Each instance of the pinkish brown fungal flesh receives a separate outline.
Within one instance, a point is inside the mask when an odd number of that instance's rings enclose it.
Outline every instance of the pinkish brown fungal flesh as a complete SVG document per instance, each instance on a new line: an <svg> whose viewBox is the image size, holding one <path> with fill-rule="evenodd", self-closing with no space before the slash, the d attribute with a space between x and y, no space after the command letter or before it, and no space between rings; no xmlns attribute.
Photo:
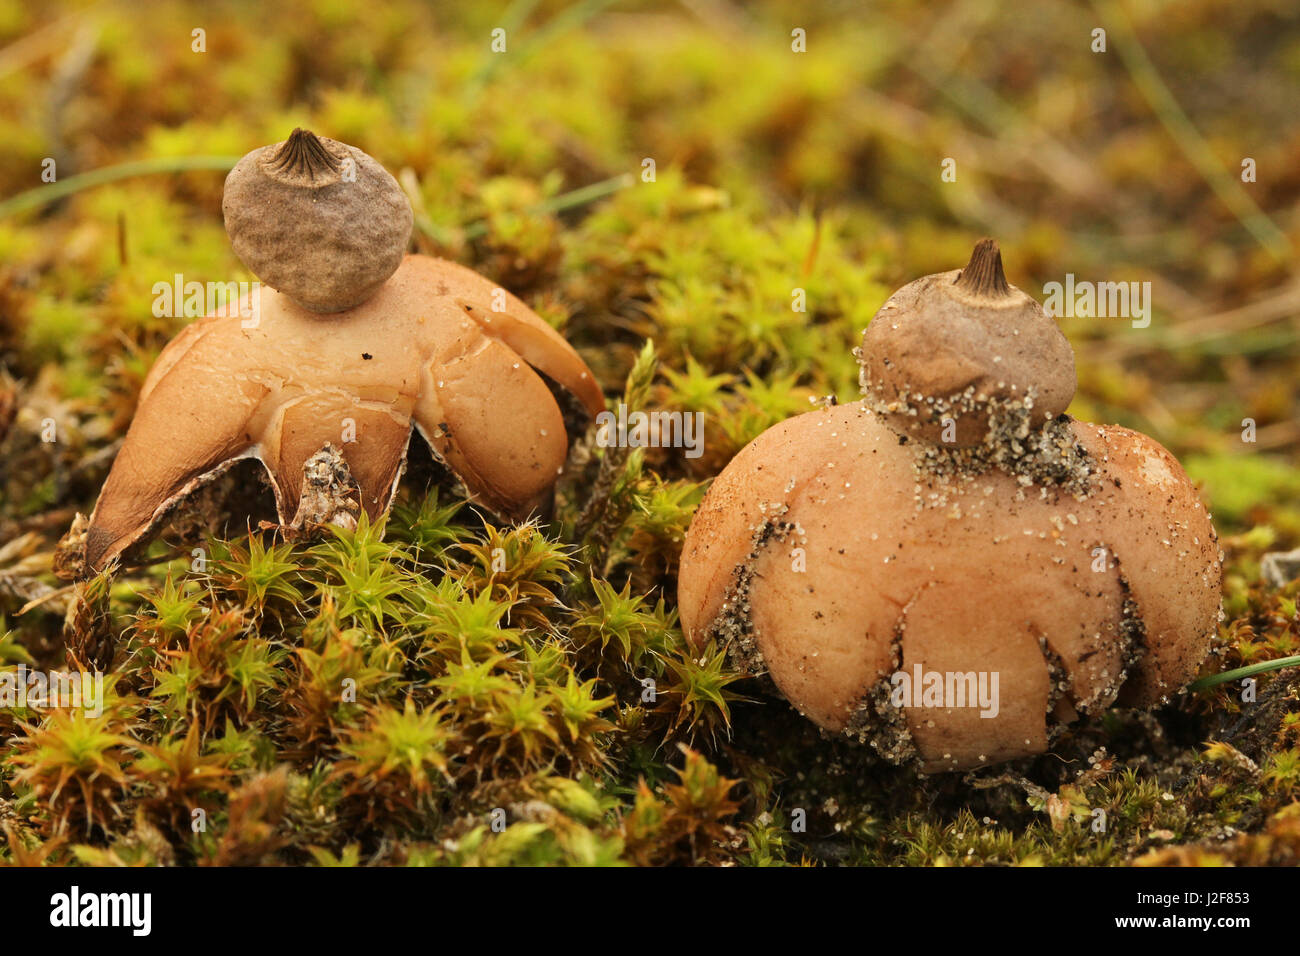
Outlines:
<svg viewBox="0 0 1300 956"><path fill-rule="evenodd" d="M86 538L86 565L94 571L149 534L175 502L237 460L253 456L264 464L272 481L281 523L288 524L297 514L305 464L328 444L339 450L361 493L361 506L374 519L387 511L395 494L412 428L418 430L435 454L465 485L471 501L504 518L522 518L545 502L566 460L569 437L553 386L591 417L605 408L602 393L587 366L567 342L524 303L468 269L447 261L413 254L365 303L327 316L303 308L286 295L268 290L190 325L165 348L143 386L137 412L92 515Z"/></svg>
<svg viewBox="0 0 1300 956"><path fill-rule="evenodd" d="M860 354L862 388L869 402L905 435L964 446L978 445L987 437L990 421L1008 408L1021 409L1033 424L1041 424L1064 412L1073 398L1076 383L1072 348L1055 324L1034 299L1005 281L997 245L990 239L978 244L966 268L924 277L902 287L887 300L866 330ZM952 422L949 434L944 436L945 422Z"/></svg>
<svg viewBox="0 0 1300 956"><path fill-rule="evenodd" d="M1046 751L1057 728L1112 705L1149 706L1175 693L1197 673L1217 626L1221 565L1214 529L1194 488L1172 455L1150 438L1120 427L1091 425L1059 415L1037 426L1015 409L980 409L985 440L976 446L934 445L869 397L862 401L805 414L771 428L744 448L714 482L687 534L679 576L680 615L690 641L729 641L735 660L754 671L765 671L792 705L825 729L853 734L896 762L915 761L924 772L966 769ZM962 698L968 676L997 675L996 715ZM931 674L956 691L925 700L919 692ZM918 686L911 703L895 692L901 684ZM885 309L872 322L889 321Z"/></svg>

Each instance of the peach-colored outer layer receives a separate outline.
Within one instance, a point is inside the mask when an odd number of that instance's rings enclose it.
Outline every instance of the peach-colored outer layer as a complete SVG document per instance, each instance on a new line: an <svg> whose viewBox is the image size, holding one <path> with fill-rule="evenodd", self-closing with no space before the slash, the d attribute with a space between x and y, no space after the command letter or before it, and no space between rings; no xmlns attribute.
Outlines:
<svg viewBox="0 0 1300 956"><path fill-rule="evenodd" d="M982 718L977 708L906 708L907 727L926 770L957 769L1042 752L1047 746L1049 704L1058 720L1106 706L1121 692L1121 703L1146 706L1186 684L1204 659L1217 623L1220 575L1218 546L1208 515L1176 460L1154 440L1123 428L1071 423L1076 437L1099 464L1096 491L1085 500L1024 486L1001 471L939 484L916 470L914 450L860 402L797 416L772 428L744 448L714 482L686 537L679 578L680 615L688 637L698 644L719 622L737 571L754 549L754 531L773 517L790 528L756 549L747 600L757 646L777 687L800 711L826 729L842 730L870 690L897 670L999 673L999 714ZM1126 586L1146 629L1147 652L1125 676L1121 627ZM1048 667L1062 668L1062 686L1053 691Z"/></svg>
<svg viewBox="0 0 1300 956"><path fill-rule="evenodd" d="M463 266L423 256L408 256L377 294L352 310L326 315L311 312L265 286L248 316L233 307L193 323L165 348L142 389L138 410L98 501L87 535L87 565L95 570L147 533L171 503L234 460L256 456L273 479L281 521L291 521L297 509L304 462L328 443L340 448L361 491L363 507L375 518L390 506L413 425L466 485L473 500L506 517L525 516L551 488L568 454L563 416L540 372L577 397L592 417L604 408L603 396L588 367L562 337L519 300Z"/></svg>

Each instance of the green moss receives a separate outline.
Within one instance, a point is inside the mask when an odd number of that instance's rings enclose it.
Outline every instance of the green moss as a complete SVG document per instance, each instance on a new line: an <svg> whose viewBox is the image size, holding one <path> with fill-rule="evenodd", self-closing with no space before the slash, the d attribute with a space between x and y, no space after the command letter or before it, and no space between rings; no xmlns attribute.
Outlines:
<svg viewBox="0 0 1300 956"><path fill-rule="evenodd" d="M63 666L65 650L102 661L116 682L103 716L0 710L1 861L73 864L530 865L679 864L1098 865L1295 860L1300 722L1294 671L1260 674L1253 703L1236 683L1201 689L1146 717L1115 711L1071 730L1049 756L966 777L925 777L877 763L865 749L822 735L757 682L730 670L724 647L689 648L677 620L676 579L683 537L712 477L755 435L831 396L844 403L859 395L852 348L886 295L907 279L960 265L979 234L1000 234L1011 280L1031 293L1060 276L1161 278L1153 328L1063 318L1079 357L1078 416L1141 427L1179 455L1215 514L1225 552L1224 621L1202 676L1300 653L1295 587L1260 582L1263 554L1299 545L1294 329L1278 321L1238 329L1235 305L1274 296L1288 277L1206 190L1156 118L1127 110L1127 78L1079 59L1067 12L992 13L975 59L917 6L850 23L829 8L798 6L813 53L791 60L788 2L746 4L737 29L724 5L692 16L634 8L602 18L599 5L516 4L508 56L488 52L500 11L396 1L358 19L349 3L297 0L208 25L208 54L188 50L197 7L182 1L143 18L128 6L97 11L98 43L63 116L42 117L53 60L15 67L0 95L0 194L34 188L55 127L69 147L58 176L148 157L237 156L303 125L365 148L399 176L417 211L416 249L461 260L521 295L578 347L611 399L635 409L702 413L705 440L698 458L673 449L601 449L585 438L560 484L553 522L499 528L427 481L417 465L387 521L292 544L259 529L228 482L185 507L132 572L79 587L65 638L61 595L17 617L35 584L53 589L52 552L73 511L89 512L152 361L191 317L153 314L156 283L248 280L222 229L220 170L129 178L8 219L0 230L0 345L18 411L4 441L1 666ZM1253 113L1224 109L1194 68L1169 74L1215 143L1249 139L1261 170L1286 169L1296 120L1282 83L1260 82ZM1221 60L1228 26L1167 21L1156 8L1133 14L1169 56ZM0 0L0 48L11 49L40 19L29 5ZM1070 143L1098 184L1051 158L1054 142ZM1293 181L1260 182L1273 209L1296 200ZM1030 47L1058 66L1050 75L1027 72L1018 52ZM41 443L34 422L56 417L61 441ZM942 183L937 163L956 154L959 181ZM1244 417L1259 421L1259 445L1239 442ZM1235 736L1214 738L1228 714Z"/></svg>
<svg viewBox="0 0 1300 956"><path fill-rule="evenodd" d="M1280 503L1272 520L1276 524L1284 524L1291 534L1300 533L1299 513L1292 503L1300 500L1300 474L1293 465L1278 457L1258 454L1230 456L1188 456L1183 463L1190 477L1204 484L1206 497L1212 502L1214 514L1234 525L1249 525L1254 512L1264 504Z"/></svg>

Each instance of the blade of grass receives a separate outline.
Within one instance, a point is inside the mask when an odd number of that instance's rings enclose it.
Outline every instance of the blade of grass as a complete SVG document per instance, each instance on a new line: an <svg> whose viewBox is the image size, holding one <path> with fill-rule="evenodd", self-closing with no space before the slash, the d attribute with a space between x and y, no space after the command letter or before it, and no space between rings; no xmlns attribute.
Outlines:
<svg viewBox="0 0 1300 956"><path fill-rule="evenodd" d="M525 37L514 51L514 61L521 62L533 52L568 31L579 27L605 8L613 4L617 0L582 0L567 7L540 28ZM471 101L480 93L497 69L507 59L502 54L490 54L466 85L466 95ZM507 12L503 20L514 21L516 27L520 25L536 5L536 0L518 0ZM506 30L508 45L511 30L510 26L502 24Z"/></svg>
<svg viewBox="0 0 1300 956"><path fill-rule="evenodd" d="M54 183L27 190L0 202L0 219L38 208L83 190L138 176L201 170L229 171L240 157L195 156L191 157L167 157L126 163L94 170ZM551 198L528 209L529 214L552 214L586 204L630 186L636 179L632 173L623 173ZM465 226L465 238L479 238L488 232L487 222L479 221ZM420 228L437 241L445 243L448 237L431 223L419 222Z"/></svg>
<svg viewBox="0 0 1300 956"><path fill-rule="evenodd" d="M1198 172L1225 205L1264 249L1281 262L1288 263L1292 257L1291 241L1259 207L1237 179L1221 166L1209 146L1166 85L1148 56L1123 8L1116 0L1092 0L1094 8L1109 26L1122 60L1137 88L1162 124Z"/></svg>
<svg viewBox="0 0 1300 956"><path fill-rule="evenodd" d="M538 4L540 0L516 0L507 9L500 19L499 28L505 31L508 45L511 36L520 28ZM467 94L471 99L480 91L497 68L501 60L499 55L489 52L478 68L469 78L467 84Z"/></svg>
<svg viewBox="0 0 1300 956"><path fill-rule="evenodd" d="M1113 190L1077 152L976 76L960 69L961 59L971 44L999 10L998 4L989 0L964 0L948 10L933 29L919 41L906 48L900 45L898 61L960 110L995 136L999 146L1015 151L1016 162L1033 165L1043 177L1068 193L1090 199L1104 207L1114 203Z"/></svg>
<svg viewBox="0 0 1300 956"><path fill-rule="evenodd" d="M206 170L229 171L238 161L239 157L213 156L183 156L179 157L164 157L130 162L98 169L72 176L64 180L32 188L0 202L0 218L35 209L85 189L138 176Z"/></svg>
<svg viewBox="0 0 1300 956"><path fill-rule="evenodd" d="M524 214L537 215L549 215L590 203L628 187L637 180L633 173L623 173L553 197L524 210ZM480 220L469 224L463 229L463 238L468 239L480 238L488 233L488 222ZM419 223L423 231L436 241L446 244L447 236L432 223Z"/></svg>
<svg viewBox="0 0 1300 956"><path fill-rule="evenodd" d="M1300 665L1300 655L1296 655L1259 663L1213 675L1199 680L1191 684L1188 689L1195 692L1242 678L1253 676L1257 674L1278 670L1288 667Z"/></svg>

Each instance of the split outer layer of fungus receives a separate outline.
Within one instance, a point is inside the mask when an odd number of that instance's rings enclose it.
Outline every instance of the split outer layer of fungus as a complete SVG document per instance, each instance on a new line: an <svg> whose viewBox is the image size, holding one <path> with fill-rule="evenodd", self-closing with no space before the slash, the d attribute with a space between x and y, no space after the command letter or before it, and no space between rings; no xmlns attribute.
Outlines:
<svg viewBox="0 0 1300 956"><path fill-rule="evenodd" d="M1006 282L996 244L985 239L964 269L921 278L897 291L874 316L859 352L864 399L795 417L768 430L744 448L713 483L687 534L679 574L680 619L692 643L719 638L744 670L764 672L797 709L825 729L855 735L895 762L914 762L927 772L963 769L1044 752L1060 727L1113 705L1147 707L1175 693L1197 673L1218 624L1221 565L1215 531L1197 493L1174 457L1154 440L1128 429L1076 421L1064 414L1075 387L1069 344L1034 300ZM898 707L899 674L955 675L968 689L995 672L1000 699L992 708L912 696Z"/></svg>
<svg viewBox="0 0 1300 956"><path fill-rule="evenodd" d="M568 455L570 425L604 410L603 394L586 364L559 334L517 298L470 270L446 260L407 254L411 209L393 179L370 157L353 147L297 130L287 141L247 154L228 176L222 208L235 250L268 287L186 327L163 351L143 385L134 419L89 521L85 541L85 568L93 572L148 536L174 504L241 458L257 458L270 476L282 525L320 517L303 509L327 489L312 478L345 468L359 490L360 506L374 519L386 512L395 495L413 428L480 506L504 518L521 518L544 505Z"/></svg>

